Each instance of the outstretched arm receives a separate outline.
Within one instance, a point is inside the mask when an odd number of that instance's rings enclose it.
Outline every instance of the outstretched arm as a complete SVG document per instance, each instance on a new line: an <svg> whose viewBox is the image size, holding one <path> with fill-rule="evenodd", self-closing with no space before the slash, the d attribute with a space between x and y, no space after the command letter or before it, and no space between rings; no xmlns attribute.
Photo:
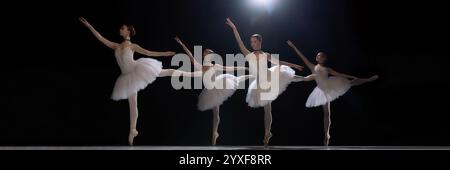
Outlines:
<svg viewBox="0 0 450 170"><path fill-rule="evenodd" d="M271 57L270 53L268 59L272 64L281 65L285 65L296 69L300 71L304 71L303 70L304 67L299 65L284 61L279 60Z"/></svg>
<svg viewBox="0 0 450 170"><path fill-rule="evenodd" d="M336 76L342 77L350 79L358 79L357 77L341 73L338 72L330 68L328 68L328 69L329 74Z"/></svg>
<svg viewBox="0 0 450 170"><path fill-rule="evenodd" d="M246 56L251 53L250 52L245 46L242 40L236 27L232 21L228 18L227 19L226 24L230 26L232 29L236 40L239 46L241 51L244 55L245 56Z"/></svg>
<svg viewBox="0 0 450 170"><path fill-rule="evenodd" d="M79 20L92 32L97 39L108 47L112 49L114 49L119 45L116 43L112 42L105 38L97 31L93 28L87 20L82 17L80 17Z"/></svg>
<svg viewBox="0 0 450 170"><path fill-rule="evenodd" d="M196 60L191 52L185 45L178 37L175 37L175 39L182 47L189 57L194 66L194 68L198 70L202 70L203 67L202 64L201 64Z"/></svg>
<svg viewBox="0 0 450 170"><path fill-rule="evenodd" d="M299 78L303 81L311 81L315 80L316 75L314 74L310 74L312 75L309 75L305 77ZM297 75L294 77L298 79L298 78L302 76L297 76Z"/></svg>
<svg viewBox="0 0 450 170"><path fill-rule="evenodd" d="M228 71L243 70L248 70L248 68L246 67L236 67L224 66L217 64L214 65L221 70Z"/></svg>
<svg viewBox="0 0 450 170"><path fill-rule="evenodd" d="M314 70L314 66L316 66L310 62L301 52L291 41L287 41L288 45L292 48L293 48L293 49L296 53L303 61L310 70L312 71Z"/></svg>
<svg viewBox="0 0 450 170"><path fill-rule="evenodd" d="M156 57L167 56L171 56L175 55L175 52L170 51L164 52L156 52L147 50L143 48L136 44L133 44L133 50L141 54L148 56Z"/></svg>

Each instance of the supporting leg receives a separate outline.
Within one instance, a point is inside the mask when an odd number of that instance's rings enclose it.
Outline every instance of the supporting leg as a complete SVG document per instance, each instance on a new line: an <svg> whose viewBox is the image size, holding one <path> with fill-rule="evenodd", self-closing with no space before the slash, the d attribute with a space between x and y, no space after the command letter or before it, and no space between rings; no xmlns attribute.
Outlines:
<svg viewBox="0 0 450 170"><path fill-rule="evenodd" d="M137 94L134 94L128 98L130 111L130 129L128 141L130 146L134 145L133 144L134 138L138 135L138 131L136 129L138 116L137 99Z"/></svg>
<svg viewBox="0 0 450 170"><path fill-rule="evenodd" d="M264 145L266 147L268 146L270 139L272 136L271 130L272 120L271 103L270 103L265 106L264 107L265 114L264 115L265 130Z"/></svg>
<svg viewBox="0 0 450 170"><path fill-rule="evenodd" d="M328 102L327 104L323 105L324 115L324 134L325 132L324 141L324 145L327 146L329 145L330 136L330 132L331 120L330 114L331 116L330 105L332 105Z"/></svg>
<svg viewBox="0 0 450 170"><path fill-rule="evenodd" d="M220 109L220 106L217 106L213 108L213 120L212 137L212 145L214 146L216 145L216 141L219 136L218 129L220 121L220 117L219 113Z"/></svg>

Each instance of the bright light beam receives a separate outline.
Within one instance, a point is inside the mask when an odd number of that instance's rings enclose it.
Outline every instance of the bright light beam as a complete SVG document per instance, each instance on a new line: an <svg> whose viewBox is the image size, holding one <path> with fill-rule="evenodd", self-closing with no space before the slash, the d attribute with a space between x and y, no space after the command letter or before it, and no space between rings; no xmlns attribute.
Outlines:
<svg viewBox="0 0 450 170"><path fill-rule="evenodd" d="M249 7L250 6L257 8L265 8L267 12L271 13L272 10L275 4L275 2L278 0L248 0Z"/></svg>
<svg viewBox="0 0 450 170"><path fill-rule="evenodd" d="M253 4L262 5L266 7L271 6L273 4L274 0L252 0L252 2Z"/></svg>

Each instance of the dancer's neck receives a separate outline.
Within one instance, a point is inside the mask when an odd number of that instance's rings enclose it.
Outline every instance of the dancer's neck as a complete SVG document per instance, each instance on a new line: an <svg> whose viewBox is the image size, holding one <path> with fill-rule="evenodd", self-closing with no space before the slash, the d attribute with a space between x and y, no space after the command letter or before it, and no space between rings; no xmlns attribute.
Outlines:
<svg viewBox="0 0 450 170"><path fill-rule="evenodd" d="M131 43L131 38L129 37L124 37L124 38L123 42L127 42Z"/></svg>

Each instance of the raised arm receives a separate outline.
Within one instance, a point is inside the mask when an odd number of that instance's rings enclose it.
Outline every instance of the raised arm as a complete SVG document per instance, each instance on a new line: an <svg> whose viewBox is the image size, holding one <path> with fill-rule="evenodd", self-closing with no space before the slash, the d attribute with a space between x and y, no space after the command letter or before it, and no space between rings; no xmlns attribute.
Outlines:
<svg viewBox="0 0 450 170"><path fill-rule="evenodd" d="M119 45L116 43L112 42L105 38L97 31L96 31L93 27L87 20L82 17L80 17L79 20L91 31L98 40L108 47L112 49L114 49Z"/></svg>
<svg viewBox="0 0 450 170"><path fill-rule="evenodd" d="M242 40L236 27L232 21L228 18L227 19L226 24L230 26L232 29L236 40L239 46L241 51L244 55L245 56L246 56L251 53L250 52L245 46Z"/></svg>
<svg viewBox="0 0 450 170"><path fill-rule="evenodd" d="M156 52L147 50L143 48L136 44L133 44L132 46L134 51L136 51L138 53L148 56L156 57L167 56L171 56L175 55L175 52L170 51L164 52Z"/></svg>
<svg viewBox="0 0 450 170"><path fill-rule="evenodd" d="M358 79L357 77L341 73L338 72L330 68L328 68L328 69L329 74L336 76L342 77L350 79Z"/></svg>
<svg viewBox="0 0 450 170"><path fill-rule="evenodd" d="M196 60L191 52L185 45L178 37L175 37L175 41L176 40L178 44L180 44L186 53L189 57L194 66L194 68L198 70L202 70L203 67L201 63L200 63Z"/></svg>
<svg viewBox="0 0 450 170"><path fill-rule="evenodd" d="M304 71L303 70L304 67L299 65L284 61L279 60L274 58L272 58L272 57L269 53L268 58L268 59L272 64L281 65L285 65L296 69L300 71Z"/></svg>
<svg viewBox="0 0 450 170"><path fill-rule="evenodd" d="M315 65L310 62L301 52L291 41L287 41L288 45L292 48L293 48L293 49L296 53L303 61L308 68L312 71L314 70Z"/></svg>

